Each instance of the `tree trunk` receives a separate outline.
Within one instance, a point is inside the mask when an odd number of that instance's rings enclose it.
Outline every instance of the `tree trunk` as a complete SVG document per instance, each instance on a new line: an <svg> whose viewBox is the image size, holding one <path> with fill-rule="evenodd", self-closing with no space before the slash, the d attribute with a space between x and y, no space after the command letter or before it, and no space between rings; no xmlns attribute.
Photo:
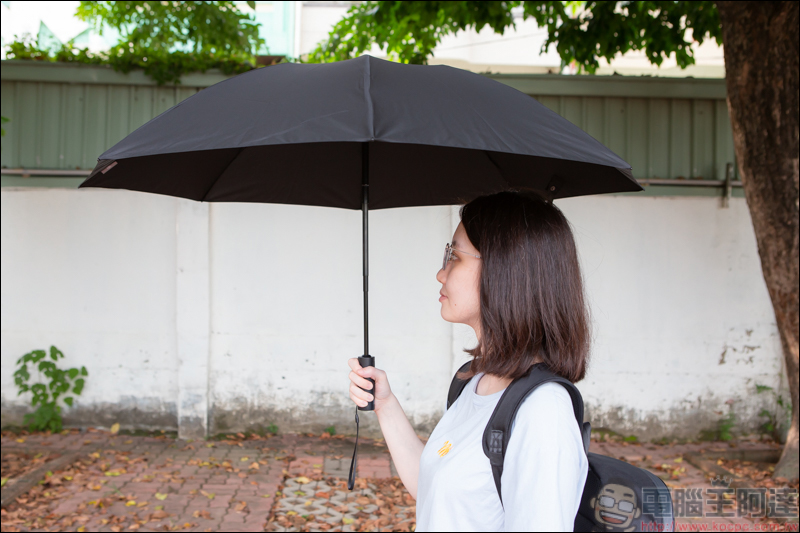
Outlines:
<svg viewBox="0 0 800 533"><path fill-rule="evenodd" d="M791 479L798 477L798 391L799 387L798 348L798 303L799 282L798 229L799 225L798 128L798 40L798 2L717 2L722 25L728 104L738 165L755 232L764 277L773 306L782 346L792 403L792 416L786 444L773 476Z"/></svg>

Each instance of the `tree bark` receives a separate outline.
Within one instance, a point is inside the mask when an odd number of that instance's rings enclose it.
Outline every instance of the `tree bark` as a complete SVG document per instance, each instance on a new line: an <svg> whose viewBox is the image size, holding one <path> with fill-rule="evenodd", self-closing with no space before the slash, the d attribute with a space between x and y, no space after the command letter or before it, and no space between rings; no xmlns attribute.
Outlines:
<svg viewBox="0 0 800 533"><path fill-rule="evenodd" d="M717 2L722 26L728 104L737 161L755 232L763 274L773 306L781 341L791 396L792 414L786 444L773 476L791 479L798 477L798 395L800 372L798 361L798 301L799 283L798 230L799 224L798 131L798 40L798 2Z"/></svg>

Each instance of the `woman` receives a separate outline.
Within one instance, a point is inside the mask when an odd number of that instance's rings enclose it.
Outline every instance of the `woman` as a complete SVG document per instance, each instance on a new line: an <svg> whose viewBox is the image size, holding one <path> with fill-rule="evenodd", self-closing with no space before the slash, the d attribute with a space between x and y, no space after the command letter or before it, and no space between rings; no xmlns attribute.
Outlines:
<svg viewBox="0 0 800 533"><path fill-rule="evenodd" d="M417 499L417 531L572 531L589 465L568 392L558 383L543 384L525 399L516 416L504 461L501 503L493 478L490 464L482 449L482 438L487 422L506 387L538 362L574 383L584 378L590 341L588 318L576 248L569 224L559 209L532 192L507 191L477 198L461 208L461 221L445 251L445 262L436 279L441 283L441 316L448 322L467 324L474 329L479 345L466 352L474 357L469 373L459 377L471 378L460 397L443 416L425 445L418 438L391 389L385 372L373 367L361 368L357 359L350 359L350 398L361 407L374 398L368 378L375 379L375 411L398 474L411 495Z"/></svg>

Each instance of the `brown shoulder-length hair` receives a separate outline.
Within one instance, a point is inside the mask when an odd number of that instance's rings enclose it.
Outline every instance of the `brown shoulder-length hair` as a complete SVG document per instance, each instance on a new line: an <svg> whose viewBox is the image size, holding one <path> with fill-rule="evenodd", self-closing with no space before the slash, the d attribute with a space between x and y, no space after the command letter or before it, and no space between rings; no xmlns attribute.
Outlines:
<svg viewBox="0 0 800 533"><path fill-rule="evenodd" d="M470 371L459 376L465 379L481 372L514 379L525 374L539 357L551 371L573 382L578 382L585 376L590 346L590 323L576 247L570 225L561 211L533 190L516 189L476 198L461 208L460 216L468 238L481 255L480 300L481 337L478 346L464 351L474 357Z"/></svg>

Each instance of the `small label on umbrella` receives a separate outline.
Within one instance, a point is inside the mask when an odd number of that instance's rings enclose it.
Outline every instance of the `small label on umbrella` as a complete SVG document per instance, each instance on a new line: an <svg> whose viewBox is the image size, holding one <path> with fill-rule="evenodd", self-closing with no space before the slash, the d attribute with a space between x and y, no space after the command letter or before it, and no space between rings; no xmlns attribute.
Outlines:
<svg viewBox="0 0 800 533"><path fill-rule="evenodd" d="M104 174L108 173L107 172L118 164L117 161L115 161L113 162L101 171Z"/></svg>

